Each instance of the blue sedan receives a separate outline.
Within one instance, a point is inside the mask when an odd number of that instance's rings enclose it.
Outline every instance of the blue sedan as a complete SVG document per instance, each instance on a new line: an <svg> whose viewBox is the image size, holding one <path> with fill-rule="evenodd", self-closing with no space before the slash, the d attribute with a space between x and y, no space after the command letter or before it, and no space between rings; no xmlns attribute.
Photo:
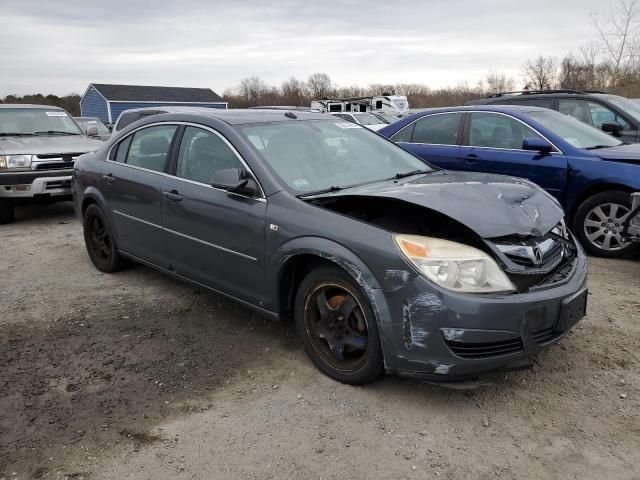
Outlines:
<svg viewBox="0 0 640 480"><path fill-rule="evenodd" d="M582 123L574 118L551 110L536 107L483 105L424 110L381 129L379 133L387 137L428 162L446 169L494 173L526 178L541 186L557 199L564 208L575 235L591 254L606 257L617 257L635 253L639 246L625 240L622 226L631 207L630 192L640 191L640 144L626 144L615 137Z"/></svg>

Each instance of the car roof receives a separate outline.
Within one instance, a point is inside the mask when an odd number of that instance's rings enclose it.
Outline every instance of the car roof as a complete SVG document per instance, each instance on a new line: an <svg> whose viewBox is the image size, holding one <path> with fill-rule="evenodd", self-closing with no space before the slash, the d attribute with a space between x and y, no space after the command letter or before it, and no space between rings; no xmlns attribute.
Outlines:
<svg viewBox="0 0 640 480"><path fill-rule="evenodd" d="M544 112L548 112L549 109L540 107L523 105L505 105L483 104L473 105L450 107L429 108L414 112L413 114L418 114L422 115L432 113L440 113L462 111L471 111L475 110L484 111L491 111L501 113L522 113L538 111Z"/></svg>
<svg viewBox="0 0 640 480"><path fill-rule="evenodd" d="M262 123L269 123L281 121L302 120L328 120L327 114L302 111L291 111L260 109L228 109L228 110L203 107L170 111L166 110L161 107L159 107L151 110L165 110L168 114L177 113L187 114L193 118L194 116L218 119L225 122L230 125L236 125Z"/></svg>
<svg viewBox="0 0 640 480"><path fill-rule="evenodd" d="M40 109L61 110L65 111L60 107L53 106L49 105L27 104L0 104L0 109L9 109L7 108L16 109L31 109L36 108Z"/></svg>

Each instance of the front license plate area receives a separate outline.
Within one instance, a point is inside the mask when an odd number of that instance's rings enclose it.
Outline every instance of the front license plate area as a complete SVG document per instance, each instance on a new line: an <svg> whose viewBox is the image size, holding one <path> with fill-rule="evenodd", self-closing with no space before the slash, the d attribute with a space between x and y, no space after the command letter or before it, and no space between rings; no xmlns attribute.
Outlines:
<svg viewBox="0 0 640 480"><path fill-rule="evenodd" d="M576 324L580 319L586 315L588 291L589 290L585 289L563 300L558 325L560 330L564 332L568 330Z"/></svg>

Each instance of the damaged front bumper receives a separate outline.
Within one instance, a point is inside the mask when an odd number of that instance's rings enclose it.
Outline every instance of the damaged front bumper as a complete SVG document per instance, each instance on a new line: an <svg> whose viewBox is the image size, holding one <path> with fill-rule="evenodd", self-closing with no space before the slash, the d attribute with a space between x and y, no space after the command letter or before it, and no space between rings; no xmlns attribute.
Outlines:
<svg viewBox="0 0 640 480"><path fill-rule="evenodd" d="M525 293L502 295L478 295L460 294L439 288L418 274L405 279L400 286L384 293L389 319L381 321L386 370L390 373L416 377L438 382L465 380L476 377L480 374L519 368L533 355L562 338L585 314L587 295L586 281L587 273L586 257L579 247L569 274L554 283L531 288Z"/></svg>

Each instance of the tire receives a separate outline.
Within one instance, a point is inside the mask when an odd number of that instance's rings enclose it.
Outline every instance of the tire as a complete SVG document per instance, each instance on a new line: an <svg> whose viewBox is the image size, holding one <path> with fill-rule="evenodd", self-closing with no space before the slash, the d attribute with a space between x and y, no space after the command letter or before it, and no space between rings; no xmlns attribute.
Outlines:
<svg viewBox="0 0 640 480"><path fill-rule="evenodd" d="M12 223L15 219L15 208L12 202L8 200L4 199L0 199L0 224L5 224Z"/></svg>
<svg viewBox="0 0 640 480"><path fill-rule="evenodd" d="M354 385L365 384L373 381L383 373L383 359L376 319L369 301L359 286L349 274L340 268L331 266L321 266L309 272L298 287L295 300L295 323L306 352L318 369L331 378L343 383Z"/></svg>
<svg viewBox="0 0 640 480"><path fill-rule="evenodd" d="M624 213L628 213L631 208L630 194L622 191L606 191L591 196L578 207L573 222L573 232L588 253L595 256L607 258L616 258L625 257L637 253L639 245L621 241L622 224Z"/></svg>
<svg viewBox="0 0 640 480"><path fill-rule="evenodd" d="M102 209L97 204L92 204L87 207L83 215L83 227L85 243L89 257L96 268L101 271L107 273L111 273L122 269L124 265L124 260L117 251L117 247L115 242L112 229Z"/></svg>

